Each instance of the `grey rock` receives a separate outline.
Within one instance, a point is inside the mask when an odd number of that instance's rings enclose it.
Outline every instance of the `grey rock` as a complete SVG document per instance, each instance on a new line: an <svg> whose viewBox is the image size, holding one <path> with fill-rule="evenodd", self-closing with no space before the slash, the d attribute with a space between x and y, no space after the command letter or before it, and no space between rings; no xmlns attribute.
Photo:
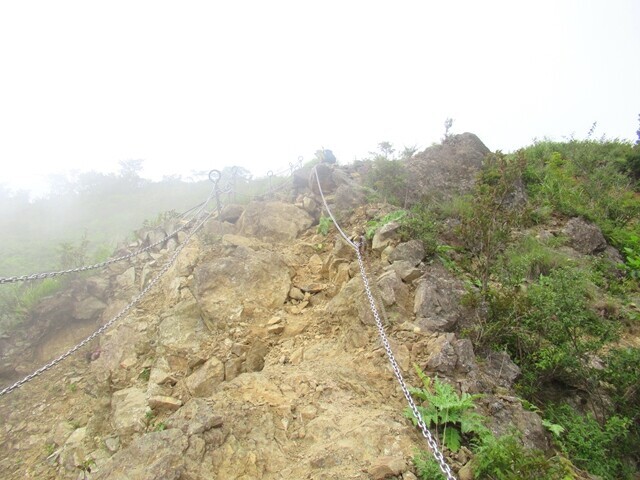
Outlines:
<svg viewBox="0 0 640 480"><path fill-rule="evenodd" d="M491 408L486 408L492 413L488 418L488 425L492 432L498 436L506 434L514 427L518 429L522 434L522 440L526 448L533 448L548 451L550 450L549 437L544 426L542 424L542 418L537 414L523 408L521 401L516 397L497 396L487 395L480 400Z"/></svg>
<svg viewBox="0 0 640 480"><path fill-rule="evenodd" d="M477 136L471 133L464 133L459 135L452 135L440 145L434 145L415 155L407 162L408 180L408 199L411 204L417 203L425 197L449 198L457 193L465 193L471 191L477 174L482 167L484 158L490 151Z"/></svg>
<svg viewBox="0 0 640 480"><path fill-rule="evenodd" d="M309 196L305 196L303 199L303 209L310 214L314 214L318 208L318 204L314 199Z"/></svg>
<svg viewBox="0 0 640 480"><path fill-rule="evenodd" d="M140 239L141 237L144 247L161 241L166 238L167 232L161 227L151 229L147 230L143 230L137 233ZM158 246L162 249L162 243Z"/></svg>
<svg viewBox="0 0 640 480"><path fill-rule="evenodd" d="M245 365L245 370L248 372L253 372L260 371L264 368L265 358L268 352L268 346L264 343L260 341L256 341L250 348L247 354Z"/></svg>
<svg viewBox="0 0 640 480"><path fill-rule="evenodd" d="M235 224L241 216L244 211L244 207L242 205L234 204L231 204L223 206L219 219L222 222L227 222L231 224Z"/></svg>
<svg viewBox="0 0 640 480"><path fill-rule="evenodd" d="M290 273L288 267L279 255L266 251L256 251L243 247L237 247L229 256L202 263L194 269L194 286L195 296L205 316L211 324L223 329L238 319L249 307L249 310L257 308L276 309L282 306L286 300L291 287Z"/></svg>
<svg viewBox="0 0 640 480"><path fill-rule="evenodd" d="M351 185L341 185L336 189L331 207L338 219L343 217L353 211L357 207L365 203L366 195L363 188L356 184Z"/></svg>
<svg viewBox="0 0 640 480"><path fill-rule="evenodd" d="M603 257L610 261L614 265L619 265L624 263L624 258L617 249L611 246L608 246L603 253Z"/></svg>
<svg viewBox="0 0 640 480"><path fill-rule="evenodd" d="M87 297L74 304L73 319L80 321L97 320L107 306L104 302L94 297Z"/></svg>
<svg viewBox="0 0 640 480"><path fill-rule="evenodd" d="M506 352L491 352L487 357L483 369L484 373L491 377L492 382L499 386L506 388L510 388L519 377L521 373L520 368L514 363Z"/></svg>
<svg viewBox="0 0 640 480"><path fill-rule="evenodd" d="M453 334L445 334L437 337L434 341L429 343L428 347L429 355L426 362L426 369L430 371L434 371L449 375L455 371L458 361L458 357L453 342L455 338Z"/></svg>
<svg viewBox="0 0 640 480"><path fill-rule="evenodd" d="M422 271L414 266L411 262L402 260L394 261L391 267L405 283L411 283L416 280L422 276Z"/></svg>
<svg viewBox="0 0 640 480"><path fill-rule="evenodd" d="M462 372L467 373L478 368L475 359L475 355L472 342L468 339L458 339L453 342L452 343L458 359L457 358L456 370Z"/></svg>
<svg viewBox="0 0 640 480"><path fill-rule="evenodd" d="M289 292L289 297L295 300L300 300L298 301L304 300L304 293L298 288L294 286L292 286Z"/></svg>
<svg viewBox="0 0 640 480"><path fill-rule="evenodd" d="M374 460L368 470L371 479L376 480L383 480L401 475L407 468L406 463L402 457L388 456L383 456Z"/></svg>
<svg viewBox="0 0 640 480"><path fill-rule="evenodd" d="M116 280L120 289L127 289L131 288L135 286L135 267L131 267L120 275L117 276Z"/></svg>
<svg viewBox="0 0 640 480"><path fill-rule="evenodd" d="M314 194L319 195L320 193L318 189L318 179L324 195L326 195L333 191L336 187L336 184L333 178L332 172L333 168L331 166L324 164L319 164L315 166L315 170L310 171L308 179L308 186ZM317 179L315 178L317 173Z"/></svg>
<svg viewBox="0 0 640 480"><path fill-rule="evenodd" d="M425 251L423 243L418 240L410 240L410 241L398 244L397 246L389 256L389 262L403 261L408 262L415 267L425 258Z"/></svg>
<svg viewBox="0 0 640 480"><path fill-rule="evenodd" d="M107 299L108 295L109 282L108 278L96 276L87 279L86 284L87 292L91 295L99 299L104 301Z"/></svg>
<svg viewBox="0 0 640 480"><path fill-rule="evenodd" d="M417 318L416 323L424 329L431 331L451 331L459 320L461 316L460 298L464 292L464 288L461 282L439 264L430 265L424 277L417 282L414 303L414 312Z"/></svg>
<svg viewBox="0 0 640 480"><path fill-rule="evenodd" d="M149 398L149 405L152 409L157 410L165 410L174 411L182 406L182 401L169 396L163 395L154 395Z"/></svg>
<svg viewBox="0 0 640 480"><path fill-rule="evenodd" d="M208 331L202 319L202 314L199 306L195 299L191 298L178 304L174 307L163 314L160 321L158 331L159 339L161 344L172 351L179 352L196 352L201 348L201 343L208 335Z"/></svg>
<svg viewBox="0 0 640 480"><path fill-rule="evenodd" d="M563 231L569 238L571 246L577 251L586 255L592 254L603 251L607 248L607 243L599 227L578 217L574 217L568 221Z"/></svg>
<svg viewBox="0 0 640 480"><path fill-rule="evenodd" d="M402 306L409 300L409 290L407 285L403 283L395 271L391 270L383 274L377 279L377 284L383 304L388 307L398 303Z"/></svg>
<svg viewBox="0 0 640 480"><path fill-rule="evenodd" d="M333 316L350 320L354 318L359 319L362 324L369 325L375 325L375 320L369 306L364 290L360 276L355 276L345 284L343 286L338 294L330 300L325 309Z"/></svg>
<svg viewBox="0 0 640 480"><path fill-rule="evenodd" d="M396 222L389 222L383 226L378 229L375 233L372 242L372 249L376 252L382 252L392 241L398 237L398 231L400 227L400 224Z"/></svg>
<svg viewBox="0 0 640 480"><path fill-rule="evenodd" d="M243 364L244 362L242 358L234 357L229 359L225 362L224 369L224 375L225 381L229 381L238 376L242 371Z"/></svg>
<svg viewBox="0 0 640 480"><path fill-rule="evenodd" d="M236 233L237 228L234 224L224 221L220 221L216 219L209 219L204 225L201 232L205 235L209 236L209 239L215 239L220 238L226 235L232 235Z"/></svg>

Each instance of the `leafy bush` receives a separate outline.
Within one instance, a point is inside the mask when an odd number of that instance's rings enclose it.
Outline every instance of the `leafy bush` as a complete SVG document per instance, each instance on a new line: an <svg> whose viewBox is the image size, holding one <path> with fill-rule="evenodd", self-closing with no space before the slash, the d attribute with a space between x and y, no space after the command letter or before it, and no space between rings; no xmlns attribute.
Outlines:
<svg viewBox="0 0 640 480"><path fill-rule="evenodd" d="M373 190L378 198L388 203L398 206L405 206L405 201L407 194L407 174L404 162L397 160L388 159L386 155L377 155L372 162L372 165L365 178L365 184Z"/></svg>
<svg viewBox="0 0 640 480"><path fill-rule="evenodd" d="M582 415L567 404L547 407L546 414L553 422L563 425L565 429L558 439L559 444L575 465L601 477L606 480L631 479L633 469L621 459L630 453L628 439L631 422L628 418L614 415L601 424L590 414Z"/></svg>
<svg viewBox="0 0 640 480"><path fill-rule="evenodd" d="M419 477L423 480L446 480L445 476L442 472L438 463L430 452L419 450L413 457L413 462L416 468L416 471Z"/></svg>
<svg viewBox="0 0 640 480"><path fill-rule="evenodd" d="M320 235L326 236L328 233L332 222L330 218L323 215L319 218L319 223L317 229L317 233L322 234Z"/></svg>
<svg viewBox="0 0 640 480"><path fill-rule="evenodd" d="M472 462L474 478L492 480L555 480L563 478L568 478L566 469L556 457L547 459L542 451L525 448L514 432L497 438L492 435L487 436L484 440L474 451L475 456Z"/></svg>
<svg viewBox="0 0 640 480"><path fill-rule="evenodd" d="M458 451L462 444L463 435L469 435L479 437L486 435L489 431L484 425L484 417L473 411L475 407L474 402L479 396L466 393L458 395L450 385L441 381L436 377L433 382L418 366L414 365L415 370L423 384L422 388L409 388L410 394L422 401L422 405L417 406L419 413L427 426L435 428L436 435L440 436L443 444L452 451ZM417 420L408 406L403 413L417 426Z"/></svg>
<svg viewBox="0 0 640 480"><path fill-rule="evenodd" d="M606 368L600 372L600 378L607 386L617 411L623 414L640 420L640 348L627 347L611 349L605 358Z"/></svg>
<svg viewBox="0 0 640 480"><path fill-rule="evenodd" d="M420 203L411 208L406 216L402 217L401 222L401 235L406 238L412 238L421 240L425 248L425 252L427 256L433 255L436 251L438 246L438 222L435 212L425 203Z"/></svg>
<svg viewBox="0 0 640 480"><path fill-rule="evenodd" d="M500 253L504 249L511 234L511 230L521 222L523 205L518 198L524 165L522 158L507 157L499 152L486 158L484 167L479 176L473 196L465 198L463 203L458 204L460 225L459 232L466 248L474 259L473 273L480 279L482 296L488 292L490 274Z"/></svg>
<svg viewBox="0 0 640 480"><path fill-rule="evenodd" d="M564 216L581 216L597 224L611 243L622 250L628 244L623 240L632 234L640 235L638 219L640 215L640 199L634 191L634 180L624 173L627 160L633 151L630 145L619 141L573 141L565 143L549 142L540 142L518 152L527 161L523 177L533 209L550 207Z"/></svg>
<svg viewBox="0 0 640 480"><path fill-rule="evenodd" d="M567 264L566 257L560 254L537 239L538 238L528 235L521 239L515 244L508 247L497 263L497 273L504 284L511 285L517 285L531 281L537 281L541 276L548 275L555 269Z"/></svg>
<svg viewBox="0 0 640 480"><path fill-rule="evenodd" d="M584 387L588 387L587 379L591 376L588 365L588 357L599 350L603 345L615 337L615 326L599 317L588 306L588 285L580 271L569 268L560 268L555 270L548 276L541 276L539 282L531 286L527 294L529 310L522 318L523 327L530 333L522 342L525 346L519 357L521 365L534 370L538 379L561 379L575 382Z"/></svg>

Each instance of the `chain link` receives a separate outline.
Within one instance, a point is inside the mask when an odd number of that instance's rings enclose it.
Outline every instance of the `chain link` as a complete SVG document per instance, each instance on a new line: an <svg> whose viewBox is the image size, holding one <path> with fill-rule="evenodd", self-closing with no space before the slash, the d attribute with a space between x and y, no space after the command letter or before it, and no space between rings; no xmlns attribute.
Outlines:
<svg viewBox="0 0 640 480"><path fill-rule="evenodd" d="M359 246L351 240L341 228L329 208L321 187L320 181L317 172L317 166L314 166L312 172L316 178L318 189L326 211L336 227L339 232L346 242L353 248L357 250L359 249Z"/></svg>
<svg viewBox="0 0 640 480"><path fill-rule="evenodd" d="M0 397L13 391L19 388L28 382L37 377L58 364L104 332L117 321L122 318L135 306L139 303L142 299L158 282L165 273L171 268L178 256L186 246L192 237L213 214L212 212L206 215L187 235L183 243L178 246L173 254L158 273L138 295L114 317L86 338L66 352L42 367L10 386L0 391ZM203 212L204 206L199 212L198 216ZM191 220L197 220L197 216Z"/></svg>
<svg viewBox="0 0 640 480"><path fill-rule="evenodd" d="M195 206L181 214L180 217L184 217L190 212L200 207L200 209L191 220L161 239L148 246L125 255L92 265L85 266L64 270L38 273L20 276L4 277L0 277L0 285L14 283L52 278L73 273L78 273L106 267L112 264L130 259L144 253L165 242L190 226L214 195L235 193L253 200L262 196L262 195L251 196L237 193L230 182L222 188L218 188L218 183L222 178L221 173L216 170L211 170L218 173L218 177L212 180L210 171L209 178L215 185L207 200ZM300 158L297 166L291 163L289 168L274 175L279 175L283 173L288 173L292 176L294 171L302 167ZM289 182L285 182L274 188L270 188L264 195L271 195L281 190L287 186Z"/></svg>
<svg viewBox="0 0 640 480"><path fill-rule="evenodd" d="M316 178L319 192L324 205L325 209L339 232L346 242L355 249L357 256L360 272L366 293L375 321L380 339L397 380L422 433L428 444L435 459L438 463L440 469L448 480L456 480L439 447L436 441L423 419L409 391L388 340L380 314L379 314L375 299L371 289L366 271L362 254L362 248L365 245L363 237L359 243L354 242L346 235L337 222L329 208L322 190L316 168L314 166L313 173Z"/></svg>
<svg viewBox="0 0 640 480"><path fill-rule="evenodd" d="M369 301L371 310L374 316L380 339L397 380L422 433L426 440L442 472L448 480L456 480L437 443L421 416L405 382L388 340L368 279L361 250L364 245L364 239L359 243L353 242L342 230L329 208L323 193L315 166L313 172L316 178L319 191L325 208L337 229L348 244L355 249L366 295ZM188 233L183 243L178 246L173 254L158 273L138 295L114 317L86 338L66 352L32 373L10 386L0 391L0 397L17 389L57 365L78 350L103 333L117 321L122 318L143 299L146 294L155 286L171 267L192 237L213 214L212 211ZM18 277L0 278L0 284L29 280L41 279L76 272L80 272L103 267L122 260L128 259L147 251L184 230L199 217L211 199L219 190L215 189L194 217L184 225L154 244L127 255L94 265L57 272L49 272ZM218 198L217 209L221 208Z"/></svg>
<svg viewBox="0 0 640 480"><path fill-rule="evenodd" d="M190 226L200 214L211 199L212 193L205 202L194 207L190 210L201 207L191 220L188 221L183 225L161 239L153 243L148 246L125 255L107 260L93 265L79 267L71 269L58 271L39 273L21 276L5 277L0 277L0 285L5 284L44 279L51 278L72 273L76 273L83 272L105 267L115 263L130 259L148 251L165 242Z"/></svg>
<svg viewBox="0 0 640 480"><path fill-rule="evenodd" d="M0 397L17 389L55 366L100 335L117 321L125 316L134 306L138 304L148 292L170 268L191 238L213 214L213 210L188 233L184 242L177 247L175 252L159 272L135 298L114 317L74 347L37 370L10 386L0 391ZM48 278L70 273L81 272L107 266L114 263L135 257L166 241L180 232L189 228L202 214L207 206L214 197L216 198L216 211L220 212L222 205L218 197L222 193L234 193L231 184L227 185L222 189L217 186L221 177L212 180L210 171L210 178L214 183L214 187L206 200L185 212L180 217L186 216L190 212L200 207L191 220L162 239L144 248L123 256L93 265L62 271L41 273L16 277L0 278L0 284ZM284 184L277 188L284 188Z"/></svg>
<svg viewBox="0 0 640 480"><path fill-rule="evenodd" d="M400 369L390 345L369 284L362 255L360 248L356 248L357 257L361 275L367 297L369 301L371 310L374 316L380 339L398 382L421 431L427 442L443 474L450 480L456 480L440 449L436 441L426 425L407 387Z"/></svg>

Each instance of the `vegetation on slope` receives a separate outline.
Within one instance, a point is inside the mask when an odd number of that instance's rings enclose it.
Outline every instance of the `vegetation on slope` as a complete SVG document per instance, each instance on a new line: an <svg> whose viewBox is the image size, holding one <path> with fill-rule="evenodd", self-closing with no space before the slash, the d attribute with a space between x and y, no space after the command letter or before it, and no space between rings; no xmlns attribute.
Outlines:
<svg viewBox="0 0 640 480"><path fill-rule="evenodd" d="M473 192L439 204L426 199L401 217L407 235L423 239L429 251L468 281L467 306L474 311L475 321L465 326L463 333L473 340L476 350L491 349L507 351L523 372L516 388L524 400L543 414L548 425L556 425L556 449L570 459L575 466L606 479L630 478L640 470L640 349L638 345L640 254L640 140L635 146L616 140L572 140L564 142L541 141L507 156L498 152L487 157ZM383 152L370 160L368 182L378 198L407 209L403 200L404 164L399 158L391 158ZM579 217L600 227L608 243L623 256L618 261L613 254L571 255L566 249L567 240L559 229L572 217ZM511 438L483 444L476 452L486 464L514 449ZM476 478L522 478L523 472L498 475L484 474L478 469Z"/></svg>
<svg viewBox="0 0 640 480"><path fill-rule="evenodd" d="M11 192L0 185L0 229L3 233L0 248L0 277L6 277L73 268L103 261L110 257L117 245L125 242L132 232L142 225L157 225L169 215L177 215L199 204L211 193L213 185L209 180L185 181L177 177L167 177L156 183L140 177L142 161L130 161L121 163L121 170L116 174L90 172L81 174L74 178L62 177L54 178L51 192L42 198L30 200L27 192ZM0 333L21 323L32 306L40 299L57 291L66 281L65 277L21 284L5 284L0 290ZM222 169L222 184L234 185L234 194L222 194L222 202L246 203L257 194L262 194L285 183L289 184L288 171L281 176L251 179L248 171L234 166Z"/></svg>

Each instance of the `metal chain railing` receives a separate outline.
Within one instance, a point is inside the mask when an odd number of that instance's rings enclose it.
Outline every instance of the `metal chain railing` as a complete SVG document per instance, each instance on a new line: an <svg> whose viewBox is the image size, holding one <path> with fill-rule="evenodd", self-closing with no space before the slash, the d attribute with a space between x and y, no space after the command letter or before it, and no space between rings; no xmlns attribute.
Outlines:
<svg viewBox="0 0 640 480"><path fill-rule="evenodd" d="M51 278L68 274L83 272L105 267L113 264L133 258L144 253L165 242L190 226L203 210L215 193L216 186L206 200L183 214L200 207L200 208L193 218L172 232L161 239L145 247L130 253L101 262L96 264L58 271L46 272L20 276L4 277L0 277L0 285L5 284L44 279Z"/></svg>
<svg viewBox="0 0 640 480"><path fill-rule="evenodd" d="M362 250L365 244L362 237L359 242L355 242L350 239L341 228L331 211L324 196L316 168L314 166L313 173L316 178L319 192L326 211L344 240L356 251L359 267L365 290L375 321L380 339L397 380L422 433L428 444L430 449L442 472L446 476L447 480L456 480L436 440L428 428L421 415L410 393L394 355L388 340L382 320L377 308L374 296L371 290L362 255Z"/></svg>
<svg viewBox="0 0 640 480"><path fill-rule="evenodd" d="M17 389L57 365L78 350L103 333L117 321L125 316L134 306L138 304L160 279L171 267L181 252L195 233L200 229L208 219L213 217L213 210L188 233L183 243L178 246L173 254L159 272L137 296L115 316L82 341L61 355L29 375L0 391L0 397ZM94 265L76 268L59 272L49 272L18 277L0 278L0 284L45 278L76 272L80 272L103 267L113 263L134 257L160 244L184 230L197 221L213 198L215 199L216 206L215 211L219 216L222 206L220 195L232 192L232 187L230 183L221 188L219 184L222 176L218 170L210 170L209 179L214 183L214 187L206 200L180 215L184 216L195 209L200 207L191 220L161 240L135 252ZM295 170L291 166L291 173Z"/></svg>
<svg viewBox="0 0 640 480"><path fill-rule="evenodd" d="M183 243L178 246L173 254L158 273L140 293L126 306L116 315L106 323L82 341L52 361L8 387L0 391L0 397L13 391L57 365L71 355L104 332L117 321L122 318L135 306L141 301L144 297L158 282L161 278L171 267L175 262L177 258L193 236L213 214L212 212L206 215L187 235ZM197 220L204 210L206 203L193 220Z"/></svg>

